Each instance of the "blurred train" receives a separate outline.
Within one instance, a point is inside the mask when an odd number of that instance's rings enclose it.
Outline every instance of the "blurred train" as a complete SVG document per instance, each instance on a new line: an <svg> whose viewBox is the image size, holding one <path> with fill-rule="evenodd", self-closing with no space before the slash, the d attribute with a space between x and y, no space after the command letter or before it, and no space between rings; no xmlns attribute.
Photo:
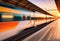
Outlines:
<svg viewBox="0 0 60 41"><path fill-rule="evenodd" d="M32 18L30 16L26 16L23 14L16 14L5 12L0 12L0 22L4 21L8 22L6 21L19 21L30 20Z"/></svg>
<svg viewBox="0 0 60 41"><path fill-rule="evenodd" d="M18 21L31 20L35 20L44 19L41 17L33 17L26 15L22 14L18 14L6 12L0 12L0 22L6 21L4 22L11 21ZM50 18L52 19L54 17L47 17L47 19L51 19ZM46 20L46 17L45 18Z"/></svg>
<svg viewBox="0 0 60 41"><path fill-rule="evenodd" d="M42 18L44 16L36 17L34 16L34 17L32 17L30 15L27 15L27 14L31 14L31 13L29 13L30 11L27 10L24 10L24 9L23 10L17 7L13 7L13 8L11 6L4 4L2 5L2 3L0 3L1 6L0 8L1 10L0 10L0 28L2 28L2 29L0 29L0 32L4 32L0 34L0 40L6 39L6 38L12 37L12 36L16 35L19 32L23 30L31 27L36 26L47 22L48 20L47 18L48 18L48 16L47 17L45 16L44 18ZM20 11L23 11L23 13L21 13ZM32 14L32 16L33 16L33 14L36 14L34 13ZM49 19L49 21L51 21L51 19ZM26 12L29 12L26 14ZM50 17L50 18L53 18L53 17ZM4 10L6 9L7 11ZM15 12L17 10L17 12ZM24 15L23 13L25 13ZM11 10L12 9L12 11ZM10 10L8 11L8 10ZM20 12L18 13L18 12ZM32 20L30 21L30 20ZM13 21L11 22L11 21ZM3 7L3 8L2 8ZM13 9L14 8L14 9ZM8 10L7 10L8 9ZM42 13L43 14L43 13ZM17 22L16 22L17 21ZM14 28L14 29L13 28ZM7 35L8 34L8 35Z"/></svg>
<svg viewBox="0 0 60 41"><path fill-rule="evenodd" d="M40 17L35 17L33 14L35 14L35 12L32 12L33 11L26 10L22 8L20 8L15 6L9 5L8 4L0 3L1 6L0 7L1 10L0 10L0 22L5 21L7 22L7 21L24 21L24 20L37 20L37 19L46 19L50 17L50 18L54 18L49 16L49 17L48 16L46 17L45 14L42 13L44 16L41 15ZM27 14L31 14L31 12L33 17L31 17L30 15ZM42 18L43 16L44 18ZM26 13L26 12L28 12ZM7 9L7 10L6 9ZM6 11L5 10L6 10ZM16 11L16 12L15 12ZM37 14L37 13L36 13ZM40 14L39 15L40 15ZM37 16L37 15L36 15ZM45 16L45 17L44 16Z"/></svg>

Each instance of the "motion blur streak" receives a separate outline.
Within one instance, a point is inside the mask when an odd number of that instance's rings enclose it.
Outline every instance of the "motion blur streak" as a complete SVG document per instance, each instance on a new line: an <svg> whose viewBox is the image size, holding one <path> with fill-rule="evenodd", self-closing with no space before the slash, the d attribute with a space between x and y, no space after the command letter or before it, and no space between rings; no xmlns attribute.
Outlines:
<svg viewBox="0 0 60 41"><path fill-rule="evenodd" d="M16 27L19 22L0 22L0 32L3 32L16 28Z"/></svg>

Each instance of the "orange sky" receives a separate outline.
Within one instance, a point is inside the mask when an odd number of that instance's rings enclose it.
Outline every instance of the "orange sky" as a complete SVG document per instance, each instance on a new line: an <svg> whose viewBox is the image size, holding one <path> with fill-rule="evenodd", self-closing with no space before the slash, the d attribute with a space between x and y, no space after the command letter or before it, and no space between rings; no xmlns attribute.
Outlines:
<svg viewBox="0 0 60 41"><path fill-rule="evenodd" d="M58 10L54 11L48 11L48 12L57 17L60 17L60 12L59 14Z"/></svg>

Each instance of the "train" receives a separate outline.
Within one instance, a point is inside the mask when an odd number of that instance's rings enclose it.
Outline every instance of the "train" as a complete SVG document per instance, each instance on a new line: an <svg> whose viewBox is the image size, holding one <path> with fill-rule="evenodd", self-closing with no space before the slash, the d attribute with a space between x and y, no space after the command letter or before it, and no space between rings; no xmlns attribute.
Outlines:
<svg viewBox="0 0 60 41"><path fill-rule="evenodd" d="M26 16L23 14L16 14L5 12L0 12L0 22L4 21L8 22L6 21L19 21L30 20L31 17L30 16Z"/></svg>

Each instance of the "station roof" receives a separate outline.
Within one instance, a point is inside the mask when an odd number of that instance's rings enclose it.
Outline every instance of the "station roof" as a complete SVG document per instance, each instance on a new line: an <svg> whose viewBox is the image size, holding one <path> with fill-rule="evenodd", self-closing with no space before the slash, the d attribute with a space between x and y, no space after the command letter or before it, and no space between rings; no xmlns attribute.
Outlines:
<svg viewBox="0 0 60 41"><path fill-rule="evenodd" d="M60 12L60 0L55 0L56 5L59 12Z"/></svg>
<svg viewBox="0 0 60 41"><path fill-rule="evenodd" d="M54 15L52 15L39 7L35 5L27 0L1 0L0 2L3 2L9 4L13 6L16 6L24 9L29 10L34 12L37 11L41 13L53 16Z"/></svg>

